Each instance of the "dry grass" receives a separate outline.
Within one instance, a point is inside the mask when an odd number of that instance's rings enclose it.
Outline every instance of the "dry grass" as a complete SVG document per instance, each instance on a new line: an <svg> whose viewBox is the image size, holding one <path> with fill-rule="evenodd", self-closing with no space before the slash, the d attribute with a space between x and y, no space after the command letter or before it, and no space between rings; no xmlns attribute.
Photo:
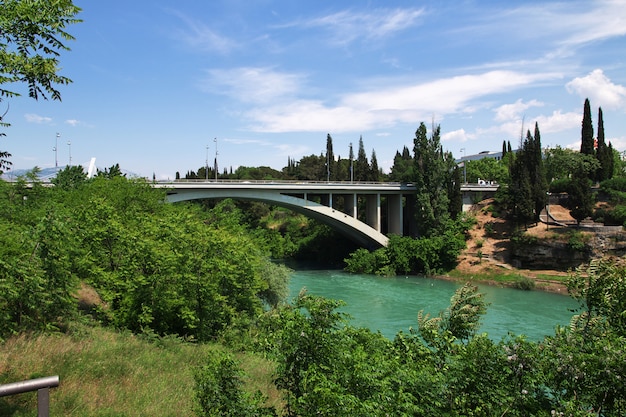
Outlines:
<svg viewBox="0 0 626 417"><path fill-rule="evenodd" d="M60 375L60 386L51 390L51 415L80 416L194 416L195 399L194 389L193 368L204 365L208 350L220 347L215 345L192 345L171 338L151 342L128 333L121 333L100 328L80 325L68 334L42 335L21 335L11 338L0 346L0 383L14 382L42 376ZM279 404L279 395L271 383L272 365L262 358L242 354L239 358L245 371L254 373L250 376L250 388L271 395L275 404ZM0 398L0 415L24 416L36 414L36 393Z"/></svg>
<svg viewBox="0 0 626 417"><path fill-rule="evenodd" d="M459 257L457 267L449 275L456 279L466 279L508 285L517 278L528 278L534 281L537 289L566 294L567 290L563 282L568 274L558 271L536 270L522 270L514 268L510 263L509 255L510 251L510 239L513 229L511 223L492 213L490 207L493 203L493 199L487 199L476 205L472 211L477 222L474 228L469 231L470 238L467 243L467 247ZM528 228L527 233L540 237L545 237L549 234L565 233L566 228L552 226L548 228L545 224L540 223ZM556 218L566 220L571 217L568 210L560 206L550 205L550 211Z"/></svg>

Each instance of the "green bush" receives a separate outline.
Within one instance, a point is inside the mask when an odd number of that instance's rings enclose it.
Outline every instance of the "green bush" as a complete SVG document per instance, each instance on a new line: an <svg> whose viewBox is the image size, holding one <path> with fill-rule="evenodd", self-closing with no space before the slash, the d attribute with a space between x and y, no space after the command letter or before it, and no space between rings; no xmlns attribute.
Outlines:
<svg viewBox="0 0 626 417"><path fill-rule="evenodd" d="M571 183L571 179L567 178L562 178L564 179L559 179L552 181L549 185L549 192L557 194L562 193L566 193L569 189Z"/></svg>
<svg viewBox="0 0 626 417"><path fill-rule="evenodd" d="M196 397L199 405L197 412L199 416L211 417L215 416L252 417L277 416L275 410L263 407L264 400L260 392L251 395L243 389L245 375L239 368L238 364L229 354L219 351L213 351L207 359L207 364L195 370L194 376Z"/></svg>

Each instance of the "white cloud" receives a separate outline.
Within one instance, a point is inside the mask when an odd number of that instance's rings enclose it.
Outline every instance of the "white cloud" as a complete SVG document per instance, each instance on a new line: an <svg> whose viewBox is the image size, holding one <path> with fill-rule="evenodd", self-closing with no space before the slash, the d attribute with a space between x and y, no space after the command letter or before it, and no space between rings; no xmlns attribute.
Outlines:
<svg viewBox="0 0 626 417"><path fill-rule="evenodd" d="M582 120L582 112L570 112L562 113L559 109L550 115L546 115L538 116L532 123L531 129L534 129L535 121L538 125L543 138L544 133L553 133L560 132L572 129L580 129Z"/></svg>
<svg viewBox="0 0 626 417"><path fill-rule="evenodd" d="M558 27L562 27L568 30L571 34L563 43L577 45L605 39L613 37L617 37L626 35L626 8L623 0L602 0L593 2L583 2L583 7L577 12L569 12L567 9L569 3L562 3L565 8L562 14L553 16L552 22Z"/></svg>
<svg viewBox="0 0 626 417"><path fill-rule="evenodd" d="M275 102L278 98L291 97L301 89L301 84L305 81L305 76L300 74L283 73L274 71L270 68L256 67L244 67L240 68L223 70L219 69L209 70L208 72L209 76L202 85L203 90L222 93L235 98L241 102L256 103L263 104L261 103Z"/></svg>
<svg viewBox="0 0 626 417"><path fill-rule="evenodd" d="M252 120L252 130L268 132L317 131L321 130L334 132L363 131L378 128L391 127L399 123L413 123L417 120L427 120L434 116L441 121L446 114L457 113L472 113L481 107L480 100L492 94L507 92L540 81L554 78L555 74L550 73L538 74L527 74L508 71L493 71L476 75L466 75L439 79L421 84L395 85L391 87L362 92L348 94L335 100L331 106L320 100L297 99L272 106L265 106L249 110L246 115Z"/></svg>
<svg viewBox="0 0 626 417"><path fill-rule="evenodd" d="M78 120L74 119L69 119L65 121L65 123L73 127L75 127L81 124L82 123Z"/></svg>
<svg viewBox="0 0 626 417"><path fill-rule="evenodd" d="M51 123L53 119L49 117L41 116L36 114L30 113L24 115L25 118L28 123L43 124L47 124Z"/></svg>
<svg viewBox="0 0 626 417"><path fill-rule="evenodd" d="M212 51L225 54L238 46L238 43L228 37L222 36L205 24L189 17L181 12L173 11L172 13L179 17L185 23L186 27L176 33L177 38L192 48L202 51Z"/></svg>
<svg viewBox="0 0 626 417"><path fill-rule="evenodd" d="M444 142L456 141L457 142L465 142L471 139L475 138L475 135L469 134L463 129L459 129L454 131L449 132L441 134L441 141Z"/></svg>
<svg viewBox="0 0 626 417"><path fill-rule="evenodd" d="M497 121L505 122L521 120L525 110L534 107L543 106L543 103L537 100L531 100L527 102L523 102L520 98L515 103L509 104L505 104L500 106L495 109L496 114L495 119Z"/></svg>
<svg viewBox="0 0 626 417"><path fill-rule="evenodd" d="M568 92L577 94L582 98L589 98L594 107L597 106L606 109L618 109L623 108L626 104L626 89L624 86L615 84L605 75L601 69L596 69L586 76L575 78L565 85Z"/></svg>
<svg viewBox="0 0 626 417"><path fill-rule="evenodd" d="M282 27L309 27L316 28L320 27L328 29L332 34L332 41L337 44L344 45L361 38L371 40L383 38L416 25L418 18L425 14L423 9L396 9L392 10L384 9L379 9L368 12L357 13L347 10L324 16L303 21L292 22Z"/></svg>

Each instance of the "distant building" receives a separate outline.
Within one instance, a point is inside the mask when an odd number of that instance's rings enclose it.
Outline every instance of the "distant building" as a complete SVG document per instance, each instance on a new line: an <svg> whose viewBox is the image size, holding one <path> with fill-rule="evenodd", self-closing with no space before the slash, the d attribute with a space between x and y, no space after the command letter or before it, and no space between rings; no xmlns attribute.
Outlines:
<svg viewBox="0 0 626 417"><path fill-rule="evenodd" d="M493 158L497 160L502 160L502 152L483 151L477 154L463 156L460 158L456 159L455 163L460 164L466 161L471 161L478 160L486 158ZM511 152L516 152L515 150Z"/></svg>

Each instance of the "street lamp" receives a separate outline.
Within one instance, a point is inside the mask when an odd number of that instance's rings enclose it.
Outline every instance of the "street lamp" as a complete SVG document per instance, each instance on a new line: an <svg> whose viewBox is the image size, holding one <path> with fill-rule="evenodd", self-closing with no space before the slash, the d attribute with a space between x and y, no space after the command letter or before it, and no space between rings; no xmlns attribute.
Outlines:
<svg viewBox="0 0 626 417"><path fill-rule="evenodd" d="M214 162L215 176L215 180L217 183L218 179L218 167L217 158L218 152L217 143L217 139L215 136L214 140L215 144L215 158Z"/></svg>
<svg viewBox="0 0 626 417"><path fill-rule="evenodd" d="M208 158L209 146L207 143L206 148L206 152L205 169L205 179L208 183Z"/></svg>
<svg viewBox="0 0 626 417"><path fill-rule="evenodd" d="M54 146L53 150L55 154L55 168L58 168L58 142L60 135L59 133L56 133L55 144L55 148Z"/></svg>
<svg viewBox="0 0 626 417"><path fill-rule="evenodd" d="M465 154L466 150L465 148L461 148L460 151L463 152L463 159L464 177L464 184L467 184L466 167L466 163L467 163L466 159L466 155Z"/></svg>
<svg viewBox="0 0 626 417"><path fill-rule="evenodd" d="M353 178L354 168L353 170L354 157L353 152L352 143L350 143L350 180L351 184L353 182Z"/></svg>
<svg viewBox="0 0 626 417"><path fill-rule="evenodd" d="M68 140L67 145L68 145L69 153L69 166L73 165L72 164L71 147L71 142L72 141Z"/></svg>

